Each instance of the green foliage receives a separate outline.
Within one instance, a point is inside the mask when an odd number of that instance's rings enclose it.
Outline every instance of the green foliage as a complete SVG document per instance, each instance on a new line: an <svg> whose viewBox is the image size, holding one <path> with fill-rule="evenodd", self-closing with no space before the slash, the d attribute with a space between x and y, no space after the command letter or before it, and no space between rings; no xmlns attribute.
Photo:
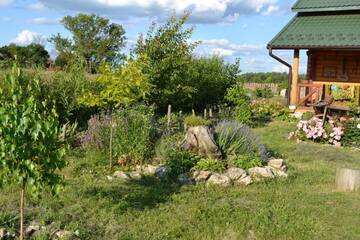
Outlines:
<svg viewBox="0 0 360 240"><path fill-rule="evenodd" d="M113 143L115 156L127 160L126 165L132 165L145 162L150 159L153 153L153 143L155 133L154 124L154 108L143 105L137 105L132 107L121 109L115 112L114 111L115 122Z"/></svg>
<svg viewBox="0 0 360 240"><path fill-rule="evenodd" d="M170 174L170 178L175 178L179 175L190 171L196 164L200 159L200 157L189 152L181 149L176 149L176 150L172 152L169 156L167 160L167 166L171 169Z"/></svg>
<svg viewBox="0 0 360 240"><path fill-rule="evenodd" d="M88 15L81 13L75 16L65 16L61 22L66 29L73 34L72 39L65 38L58 34L51 37L50 40L55 46L62 60L62 64L67 63L74 55L84 59L88 68L89 72L96 72L102 62L110 62L117 65L123 58L123 55L119 52L125 46L125 31L121 25L109 22L109 19L94 14Z"/></svg>
<svg viewBox="0 0 360 240"><path fill-rule="evenodd" d="M172 16L164 25L157 27L154 23L150 28L145 38L142 36L139 37L136 47L135 52L137 56L141 56L146 55L149 60L149 64L142 70L149 78L150 82L153 87L149 95L149 102L157 106L161 112L165 112L169 103L173 106L173 110L184 110L180 108L188 108L189 103L197 90L193 87L192 80L188 75L191 64L192 53L197 44L190 41L193 30L192 28L185 28L185 24L188 18L188 14L178 19L176 16Z"/></svg>
<svg viewBox="0 0 360 240"><path fill-rule="evenodd" d="M230 160L231 165L235 166L236 167L241 168L246 170L255 167L259 167L263 166L263 162L259 157L252 155L245 154L247 155L242 155L238 156L235 158Z"/></svg>
<svg viewBox="0 0 360 240"><path fill-rule="evenodd" d="M155 153L156 157L160 159L162 161L167 160L170 155L173 152L179 147L180 143L184 136L183 132L180 132L175 134L169 135L164 135L156 142L155 147Z"/></svg>
<svg viewBox="0 0 360 240"><path fill-rule="evenodd" d="M265 123L270 121L276 119L284 121L292 121L295 119L294 118L290 116L290 111L286 104L282 103L279 101L274 101L271 99L263 99L259 100L256 100L251 103L252 115L252 119L253 125Z"/></svg>
<svg viewBox="0 0 360 240"><path fill-rule="evenodd" d="M89 75L86 75L85 69L79 64L75 64L69 66L62 71L58 71L51 75L50 79L43 82L44 94L50 97L56 104L56 108L59 115L59 120L64 123L70 120L82 123L88 119L88 114L92 112L90 108L85 108L79 103L78 99L82 96L84 92L88 91L91 89L95 89L99 88L99 84L96 82L91 80Z"/></svg>
<svg viewBox="0 0 360 240"><path fill-rule="evenodd" d="M15 183L23 187L27 186L32 194L36 194L46 186L50 186L53 193L57 193L59 187L62 182L62 176L57 172L67 165L63 157L65 153L65 144L59 140L60 132L58 118L54 107L52 107L44 100L40 99L41 95L39 81L23 77L20 69L14 66L11 74L7 75L4 80L4 85L0 92L0 166L0 186L6 184Z"/></svg>
<svg viewBox="0 0 360 240"><path fill-rule="evenodd" d="M201 160L197 162L197 163L194 167L194 169L199 170L207 171L218 172L220 173L224 171L225 170L225 166L223 162L219 160L207 159L201 159Z"/></svg>
<svg viewBox="0 0 360 240"><path fill-rule="evenodd" d="M96 84L100 86L98 89L91 89L78 98L78 101L82 104L89 107L110 108L116 108L129 105L144 99L149 92L151 87L147 75L143 74L142 69L147 65L147 58L145 56L135 59L129 59L127 63L124 66L113 69L110 65L103 65L100 70L101 75L96 80Z"/></svg>
<svg viewBox="0 0 360 240"><path fill-rule="evenodd" d="M344 134L342 137L341 142L343 146L360 148L360 121L350 121L344 123Z"/></svg>
<svg viewBox="0 0 360 240"><path fill-rule="evenodd" d="M211 124L211 121L203 118L199 116L196 116L190 115L186 117L185 116L184 122L188 127L197 126L207 126Z"/></svg>
<svg viewBox="0 0 360 240"><path fill-rule="evenodd" d="M0 56L1 54L0 60L6 61L3 67L10 67L12 62L16 61L20 67L28 68L45 67L50 57L47 51L43 45L33 43L26 46L20 46L13 44L7 45L9 46L4 46L0 48Z"/></svg>
<svg viewBox="0 0 360 240"><path fill-rule="evenodd" d="M255 91L255 96L258 98L272 98L274 95L271 89L267 87L265 88L257 88Z"/></svg>
<svg viewBox="0 0 360 240"><path fill-rule="evenodd" d="M237 80L238 76L240 72L240 61L238 60L233 63L226 63L223 59L218 56L213 56L209 57L192 57L189 75L190 80L191 79L190 83L196 90L196 94L193 95L191 101L184 106L182 106L183 110L191 107L197 110L202 110L208 106L213 106L223 102L227 89L234 84Z"/></svg>
<svg viewBox="0 0 360 240"><path fill-rule="evenodd" d="M252 155L260 157L264 161L266 161L268 157L268 153L265 147L261 142L259 138L254 134L250 128L236 121L221 121L215 128L215 135L216 141L222 152L228 159L244 155Z"/></svg>
<svg viewBox="0 0 360 240"><path fill-rule="evenodd" d="M233 105L235 106L235 117L239 122L244 123L250 123L251 121L252 116L252 112L250 104L251 104L250 98L246 89L243 88L242 84L236 84L236 85L228 89L225 99Z"/></svg>
<svg viewBox="0 0 360 240"><path fill-rule="evenodd" d="M305 112L301 117L301 119L307 121L313 118L315 115L313 112Z"/></svg>

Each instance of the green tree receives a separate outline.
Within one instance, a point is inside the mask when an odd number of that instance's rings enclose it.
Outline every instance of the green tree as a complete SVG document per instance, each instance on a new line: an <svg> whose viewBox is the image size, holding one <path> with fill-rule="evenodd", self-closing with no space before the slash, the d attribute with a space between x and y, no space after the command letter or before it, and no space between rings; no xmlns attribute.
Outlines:
<svg viewBox="0 0 360 240"><path fill-rule="evenodd" d="M190 82L195 89L196 89L196 93L193 98L191 102L193 108L201 111L206 107L210 105L215 105L222 102L226 93L227 89L231 86L236 83L238 76L240 73L240 63L238 59L235 63L225 63L223 59L218 56L214 56L210 57L194 57L191 61L190 73L189 76L191 80Z"/></svg>
<svg viewBox="0 0 360 240"><path fill-rule="evenodd" d="M251 122L252 117L251 100L246 89L243 88L242 84L239 83L228 89L225 98L231 105L235 106L235 116L236 118L239 122L247 124Z"/></svg>
<svg viewBox="0 0 360 240"><path fill-rule="evenodd" d="M174 109L189 108L194 94L196 93L196 89L192 86L189 74L193 50L199 44L190 42L193 31L193 28L184 28L189 15L185 15L179 18L173 16L163 25L158 27L155 23L151 26L146 36L139 36L135 50L136 55L146 55L149 59L149 64L142 71L149 76L150 83L154 86L149 95L149 102L156 105L161 111L165 111L168 104L173 105Z"/></svg>
<svg viewBox="0 0 360 240"><path fill-rule="evenodd" d="M121 25L113 23L110 23L109 19L93 14L89 15L83 14L79 14L75 16L65 16L61 22L67 30L72 33L72 39L65 38L58 34L51 37L49 41L53 43L61 58L62 62L68 62L74 55L82 58L86 61L88 69L92 72L96 71L102 62L110 62L114 64L118 63L124 58L120 51L124 46L125 42L125 31Z"/></svg>
<svg viewBox="0 0 360 240"><path fill-rule="evenodd" d="M21 67L28 68L41 67L45 67L49 59L49 54L45 48L39 44L33 43L26 46L20 46L13 44L8 45L0 48L0 53L2 60L12 61L16 61Z"/></svg>
<svg viewBox="0 0 360 240"><path fill-rule="evenodd" d="M46 101L40 101L41 92L38 81L25 78L19 69L14 66L11 74L7 75L4 80L4 85L0 90L0 186L11 184L16 184L21 187L20 202L20 239L23 239L24 199L24 194L26 189L33 195L37 195L48 185L54 194L58 192L61 183L63 179L57 172L67 164L64 159L65 149L65 144L59 140L60 131L56 113L54 107L50 108Z"/></svg>
<svg viewBox="0 0 360 240"><path fill-rule="evenodd" d="M136 59L129 59L125 65L114 68L107 64L103 65L100 69L100 75L96 80L98 86L101 86L96 89L91 89L78 99L80 103L88 107L94 107L110 109L128 105L140 100L144 99L149 92L151 87L147 76L142 70L147 67L148 60L146 56L140 56Z"/></svg>

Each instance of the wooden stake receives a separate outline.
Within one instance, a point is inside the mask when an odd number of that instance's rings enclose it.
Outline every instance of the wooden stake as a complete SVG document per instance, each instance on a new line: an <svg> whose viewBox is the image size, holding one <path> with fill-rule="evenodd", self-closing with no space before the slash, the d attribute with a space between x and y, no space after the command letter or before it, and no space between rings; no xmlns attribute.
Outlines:
<svg viewBox="0 0 360 240"><path fill-rule="evenodd" d="M338 191L353 192L354 192L360 189L360 170L344 168L338 168L336 172L336 187Z"/></svg>
<svg viewBox="0 0 360 240"><path fill-rule="evenodd" d="M171 105L168 105L167 120L167 128L170 128L171 120Z"/></svg>
<svg viewBox="0 0 360 240"><path fill-rule="evenodd" d="M212 118L213 117L212 108L210 108L209 111L209 117Z"/></svg>
<svg viewBox="0 0 360 240"><path fill-rule="evenodd" d="M192 109L192 116L195 116L195 111L196 110Z"/></svg>
<svg viewBox="0 0 360 240"><path fill-rule="evenodd" d="M23 240L24 238L24 206L25 196L24 195L25 189L24 185L21 189L20 196L20 238L18 239Z"/></svg>
<svg viewBox="0 0 360 240"><path fill-rule="evenodd" d="M205 107L204 112L204 117L206 120L207 116L207 109Z"/></svg>
<svg viewBox="0 0 360 240"><path fill-rule="evenodd" d="M111 117L110 130L110 134L109 149L109 165L111 171L112 168L112 146L113 132L113 128L112 115Z"/></svg>

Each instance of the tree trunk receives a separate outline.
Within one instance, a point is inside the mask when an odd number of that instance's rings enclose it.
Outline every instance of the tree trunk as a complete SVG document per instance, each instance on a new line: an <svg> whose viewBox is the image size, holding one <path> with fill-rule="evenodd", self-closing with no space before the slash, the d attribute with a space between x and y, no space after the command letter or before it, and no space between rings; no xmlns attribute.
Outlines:
<svg viewBox="0 0 360 240"><path fill-rule="evenodd" d="M24 196L25 188L24 185L21 189L20 196L20 238L18 239L23 240L24 238L24 202L25 198Z"/></svg>
<svg viewBox="0 0 360 240"><path fill-rule="evenodd" d="M360 170L343 168L339 168L336 172L336 186L337 190L341 191L352 192L359 190L360 186Z"/></svg>
<svg viewBox="0 0 360 240"><path fill-rule="evenodd" d="M185 138L182 143L182 147L187 150L193 150L197 151L199 155L209 158L214 159L220 159L221 157L221 153L214 140L214 138L213 134L209 128L210 127L204 126L197 126L195 127L189 127L187 130Z"/></svg>

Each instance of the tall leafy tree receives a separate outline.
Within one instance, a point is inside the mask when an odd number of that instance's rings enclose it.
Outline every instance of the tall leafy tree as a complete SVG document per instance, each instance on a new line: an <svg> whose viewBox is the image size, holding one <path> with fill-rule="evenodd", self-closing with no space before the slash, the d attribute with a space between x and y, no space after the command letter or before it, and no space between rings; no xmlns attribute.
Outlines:
<svg viewBox="0 0 360 240"><path fill-rule="evenodd" d="M60 132L58 118L54 108L49 106L46 101L41 101L41 94L39 82L25 77L19 69L14 67L11 74L6 75L0 93L0 187L9 184L16 184L21 188L20 201L20 239L23 239L24 199L25 191L28 190L30 194L36 195L47 186L51 187L52 193L57 193L62 182L63 178L57 171L61 169L67 164L64 159L65 149L65 144L59 140Z"/></svg>
<svg viewBox="0 0 360 240"><path fill-rule="evenodd" d="M13 61L16 59L16 62L22 67L26 68L41 67L45 67L49 59L49 54L43 45L33 43L26 46L20 46L13 44L8 45L0 48L0 55L1 55L0 59L4 60Z"/></svg>
<svg viewBox="0 0 360 240"><path fill-rule="evenodd" d="M185 23L190 15L185 15L179 18L172 16L163 26L158 26L154 23L149 30L146 36L142 36L138 39L135 51L137 55L147 55L150 63L143 70L149 77L150 82L153 86L149 97L149 101L157 106L161 111L165 110L168 104L172 104L174 109L189 108L189 101L197 91L192 85L189 71L193 51L198 44L190 41L193 32L193 28L186 28Z"/></svg>
<svg viewBox="0 0 360 240"><path fill-rule="evenodd" d="M85 14L79 14L75 16L65 16L61 22L67 30L72 33L72 39L65 38L58 34L51 37L50 42L54 43L56 49L59 53L59 55L63 61L67 61L74 55L81 57L85 60L90 71L96 71L102 62L118 63L124 58L120 51L124 46L125 42L125 31L121 25L113 23L110 23L109 19L93 14L89 15Z"/></svg>

